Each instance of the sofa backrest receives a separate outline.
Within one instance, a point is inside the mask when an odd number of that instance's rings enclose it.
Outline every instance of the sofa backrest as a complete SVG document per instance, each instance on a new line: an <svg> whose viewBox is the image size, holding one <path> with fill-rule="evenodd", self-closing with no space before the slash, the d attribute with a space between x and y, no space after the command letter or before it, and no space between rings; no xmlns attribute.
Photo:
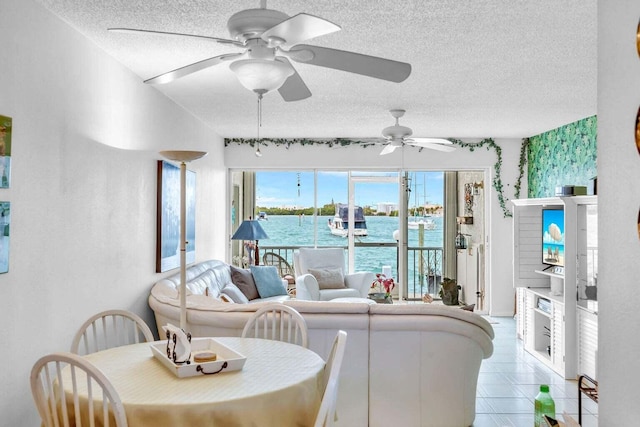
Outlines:
<svg viewBox="0 0 640 427"><path fill-rule="evenodd" d="M344 277L345 273L345 262L344 249L340 248L301 248L294 253L294 265L296 276L308 273L308 269L323 268L331 267L332 268L340 268Z"/></svg>
<svg viewBox="0 0 640 427"><path fill-rule="evenodd" d="M216 298L220 296L220 292L226 284L232 282L231 278L229 265L219 260L210 260L194 264L186 268L186 281L187 295L204 295L207 291L210 296ZM180 271L159 281L161 288L173 288L177 291L180 286Z"/></svg>

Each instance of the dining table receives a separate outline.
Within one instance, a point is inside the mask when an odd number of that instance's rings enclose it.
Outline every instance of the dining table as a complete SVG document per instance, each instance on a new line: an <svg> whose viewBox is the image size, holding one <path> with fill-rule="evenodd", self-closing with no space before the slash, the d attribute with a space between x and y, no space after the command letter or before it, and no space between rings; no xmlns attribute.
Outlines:
<svg viewBox="0 0 640 427"><path fill-rule="evenodd" d="M279 341L254 338L214 337L217 342L247 358L241 369L226 371L213 375L203 374L180 378L154 355L150 347L163 341L136 344L117 347L83 356L104 373L116 390L124 406L129 427L186 427L209 426L241 427L258 426L313 426L319 408L323 392L324 360L314 352L301 346ZM86 390L79 390L79 394L86 399Z"/></svg>

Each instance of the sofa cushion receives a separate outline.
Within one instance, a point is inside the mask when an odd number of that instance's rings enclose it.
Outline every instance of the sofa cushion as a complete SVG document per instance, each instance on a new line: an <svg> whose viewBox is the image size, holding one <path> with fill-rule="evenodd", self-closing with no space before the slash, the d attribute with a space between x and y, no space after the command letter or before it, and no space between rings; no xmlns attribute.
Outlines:
<svg viewBox="0 0 640 427"><path fill-rule="evenodd" d="M250 270L253 276L260 298L264 298L281 295L287 295L287 292L275 266L250 266Z"/></svg>
<svg viewBox="0 0 640 427"><path fill-rule="evenodd" d="M356 289L350 288L342 288L338 289L326 289L320 291L320 301L330 301L337 298L357 298L361 297L359 293Z"/></svg>
<svg viewBox="0 0 640 427"><path fill-rule="evenodd" d="M237 286L232 283L227 283L222 290L221 294L226 296L230 298L234 303L245 304L249 302L247 298Z"/></svg>
<svg viewBox="0 0 640 427"><path fill-rule="evenodd" d="M221 288L221 284L218 284L214 272L211 270L206 270L195 278L186 283L187 292L187 296L191 294L200 295L206 295L217 298L220 294Z"/></svg>
<svg viewBox="0 0 640 427"><path fill-rule="evenodd" d="M252 300L260 297L251 271L230 266L232 282L239 288L242 293L246 296L248 300Z"/></svg>
<svg viewBox="0 0 640 427"><path fill-rule="evenodd" d="M345 288L344 278L342 272L341 268L309 268L307 271L315 277L318 283L319 289L338 289Z"/></svg>

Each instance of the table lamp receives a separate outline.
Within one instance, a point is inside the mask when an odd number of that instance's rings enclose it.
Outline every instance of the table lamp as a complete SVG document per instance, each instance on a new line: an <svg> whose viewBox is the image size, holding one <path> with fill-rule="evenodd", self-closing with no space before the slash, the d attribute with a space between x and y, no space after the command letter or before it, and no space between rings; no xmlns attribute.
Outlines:
<svg viewBox="0 0 640 427"><path fill-rule="evenodd" d="M186 163L200 158L206 155L206 152L196 151L161 151L160 154L169 160L180 162L180 328L184 331L186 327L186 235Z"/></svg>
<svg viewBox="0 0 640 427"><path fill-rule="evenodd" d="M249 220L244 220L233 235L231 240L255 240L255 246L254 261L255 265L259 265L259 252L258 241L264 239L268 239L268 236L261 226L257 220L252 220L250 216Z"/></svg>

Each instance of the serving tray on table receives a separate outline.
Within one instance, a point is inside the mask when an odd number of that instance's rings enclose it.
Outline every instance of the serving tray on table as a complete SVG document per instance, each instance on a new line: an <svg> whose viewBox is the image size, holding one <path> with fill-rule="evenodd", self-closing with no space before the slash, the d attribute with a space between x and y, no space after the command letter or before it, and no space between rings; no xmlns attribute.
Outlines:
<svg viewBox="0 0 640 427"><path fill-rule="evenodd" d="M193 338L191 341L191 355L189 363L176 364L167 355L167 341L151 343L151 349L154 356L165 366L179 378L206 375L238 370L242 369L246 360L245 356L226 346L213 338ZM194 363L194 355L205 351L216 353L217 357L216 361Z"/></svg>

